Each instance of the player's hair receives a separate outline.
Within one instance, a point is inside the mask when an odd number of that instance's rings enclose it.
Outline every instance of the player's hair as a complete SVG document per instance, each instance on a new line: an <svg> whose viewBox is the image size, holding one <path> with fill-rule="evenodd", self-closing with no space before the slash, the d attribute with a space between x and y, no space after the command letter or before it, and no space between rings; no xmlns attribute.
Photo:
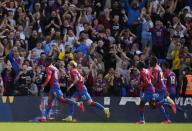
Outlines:
<svg viewBox="0 0 192 131"><path fill-rule="evenodd" d="M49 64L53 63L53 61L52 57L47 57L46 59L46 63Z"/></svg>
<svg viewBox="0 0 192 131"><path fill-rule="evenodd" d="M170 65L168 61L164 61L162 64L162 66L166 68L170 68Z"/></svg>
<svg viewBox="0 0 192 131"><path fill-rule="evenodd" d="M73 60L72 61L71 60L69 64L72 66L74 67L72 68L76 68L77 67L77 63Z"/></svg>
<svg viewBox="0 0 192 131"><path fill-rule="evenodd" d="M157 57L153 56L150 58L150 66L154 67L155 65L156 67L157 61L158 63Z"/></svg>
<svg viewBox="0 0 192 131"><path fill-rule="evenodd" d="M145 65L143 62L139 62L137 65L137 69L141 70L142 69L146 66Z"/></svg>

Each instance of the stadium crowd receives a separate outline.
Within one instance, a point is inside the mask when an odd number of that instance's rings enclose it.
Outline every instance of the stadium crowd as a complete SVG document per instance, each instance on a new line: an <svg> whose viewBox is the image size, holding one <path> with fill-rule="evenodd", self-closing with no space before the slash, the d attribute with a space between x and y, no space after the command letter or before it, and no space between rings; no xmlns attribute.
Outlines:
<svg viewBox="0 0 192 131"><path fill-rule="evenodd" d="M145 62L147 66L150 56L157 56L160 65L164 61L168 61L177 77L178 85L177 93L178 92L184 75L184 69L191 68L192 62L192 1L190 0L0 0L0 70L1 74L0 81L0 95L11 95L22 96L29 95L36 96L40 95L41 84L46 77L46 70L45 65L47 57L51 57L55 60L55 64L58 68L60 72L59 77L62 91L66 93L66 88L70 82L66 67L70 60L75 60L78 64L78 68L81 74L86 78L85 83L89 91L92 96L139 96L139 90L137 87L139 75L136 66L139 61ZM48 93L49 86L45 89Z"/></svg>

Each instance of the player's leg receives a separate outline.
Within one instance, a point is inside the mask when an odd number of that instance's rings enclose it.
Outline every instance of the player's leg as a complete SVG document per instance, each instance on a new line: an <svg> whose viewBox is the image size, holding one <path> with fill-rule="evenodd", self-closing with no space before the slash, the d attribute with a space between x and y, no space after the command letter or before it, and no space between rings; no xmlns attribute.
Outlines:
<svg viewBox="0 0 192 131"><path fill-rule="evenodd" d="M154 93L156 94L155 99L157 102L157 106L160 110L164 118L163 124L164 123L170 123L171 122L167 111L164 106L166 106L166 100L165 102L166 97L165 93L159 92L161 93Z"/></svg>
<svg viewBox="0 0 192 131"><path fill-rule="evenodd" d="M95 107L101 110L104 110L104 106L97 102L94 102L92 99L85 86L83 86L83 89L81 93L80 92L80 96L82 100L87 102L90 106Z"/></svg>
<svg viewBox="0 0 192 131"><path fill-rule="evenodd" d="M168 95L164 92L160 92L162 93L157 93L159 94L158 99L158 104L160 108L162 104L163 105L171 108L173 113L176 114L176 105L174 101L168 96L170 95Z"/></svg>
<svg viewBox="0 0 192 131"><path fill-rule="evenodd" d="M146 123L145 122L144 113L145 107L145 103L151 99L152 99L152 94L150 93L147 94L146 92L140 91L140 98L141 100L139 106L139 122L137 123L142 124Z"/></svg>
<svg viewBox="0 0 192 131"><path fill-rule="evenodd" d="M65 103L71 105L72 105L79 107L84 113L84 109L85 110L82 102L77 102L73 100L66 98L63 97L63 95L62 91L58 88L56 89L55 89L54 93L55 93L57 98L60 103L65 104Z"/></svg>
<svg viewBox="0 0 192 131"><path fill-rule="evenodd" d="M164 123L171 123L171 120L170 119L167 111L163 105L161 105L160 108L160 110L164 118L163 124Z"/></svg>
<svg viewBox="0 0 192 131"><path fill-rule="evenodd" d="M103 111L104 111L105 114L108 119L110 117L110 113L109 108L105 108L104 106L97 102L93 101L90 95L86 89L85 85L83 88L84 88L82 92L81 94L80 92L80 96L82 100L87 102L91 107L94 107L99 109Z"/></svg>
<svg viewBox="0 0 192 131"><path fill-rule="evenodd" d="M49 116L49 114L52 107L52 105L54 98L54 94L52 93L50 93L48 97L48 104L46 108L44 116L46 117L46 120Z"/></svg>
<svg viewBox="0 0 192 131"><path fill-rule="evenodd" d="M166 100L167 101L169 102L172 110L175 115L176 113L176 105L174 101L167 95Z"/></svg>
<svg viewBox="0 0 192 131"><path fill-rule="evenodd" d="M187 111L180 106L178 105L176 105L176 110L183 113L185 118L187 118L188 117L187 112ZM174 94L170 94L170 98L173 100L175 100L176 96L175 92Z"/></svg>
<svg viewBox="0 0 192 131"><path fill-rule="evenodd" d="M45 110L43 109L44 107L44 102L43 100L40 106L41 109L42 107L41 111L42 109L42 116L41 117L37 117L31 121L40 122L46 122L49 116L49 113L52 107L52 103L54 99L54 94L51 93L51 90L50 93L48 97L48 104L45 108Z"/></svg>
<svg viewBox="0 0 192 131"><path fill-rule="evenodd" d="M146 123L145 122L144 114L145 106L146 101L142 100L141 99L139 106L139 122L137 123L142 124Z"/></svg>
<svg viewBox="0 0 192 131"><path fill-rule="evenodd" d="M74 105L70 104L68 107L68 116L65 118L61 120L65 121L70 122L73 120L74 109ZM79 97L79 93L77 92L76 92L72 95L71 100L76 101L78 101Z"/></svg>

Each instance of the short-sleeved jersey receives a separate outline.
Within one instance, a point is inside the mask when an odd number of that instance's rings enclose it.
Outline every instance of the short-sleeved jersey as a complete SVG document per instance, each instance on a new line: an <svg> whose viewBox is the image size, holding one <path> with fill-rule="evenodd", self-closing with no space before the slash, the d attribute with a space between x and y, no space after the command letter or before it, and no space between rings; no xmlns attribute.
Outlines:
<svg viewBox="0 0 192 131"><path fill-rule="evenodd" d="M49 83L51 88L58 87L60 87L59 80L59 72L57 68L55 66L51 65L50 65L47 70L47 77L45 81L45 83Z"/></svg>
<svg viewBox="0 0 192 131"><path fill-rule="evenodd" d="M176 91L177 81L175 73L169 70L168 71L164 71L164 77L166 81L166 85L167 91L168 91L170 95L176 95Z"/></svg>
<svg viewBox="0 0 192 131"><path fill-rule="evenodd" d="M155 92L166 92L166 87L165 86L163 72L160 66L158 65L156 65L153 69L152 67L151 73L153 77L152 82L155 87Z"/></svg>
<svg viewBox="0 0 192 131"><path fill-rule="evenodd" d="M83 88L84 83L84 79L82 75L81 75L77 69L72 69L70 72L71 77L72 81L75 80L76 77L78 80L77 84L75 85L77 89L77 90L81 92Z"/></svg>
<svg viewBox="0 0 192 131"><path fill-rule="evenodd" d="M151 78L152 76L149 70L147 69L142 69L140 72L140 82L142 85L142 89L146 92L150 92L154 93L155 91L154 86L152 84Z"/></svg>

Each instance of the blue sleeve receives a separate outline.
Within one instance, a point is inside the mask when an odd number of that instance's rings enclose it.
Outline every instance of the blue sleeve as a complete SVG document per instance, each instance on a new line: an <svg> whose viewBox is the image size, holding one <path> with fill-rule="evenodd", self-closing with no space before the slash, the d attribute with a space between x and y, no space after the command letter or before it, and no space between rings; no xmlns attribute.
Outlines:
<svg viewBox="0 0 192 131"><path fill-rule="evenodd" d="M124 4L124 9L127 10L125 9L130 8L129 1L131 0L122 0L123 6Z"/></svg>
<svg viewBox="0 0 192 131"><path fill-rule="evenodd" d="M139 3L139 8L142 9L145 5L147 1L148 0L142 0L144 1Z"/></svg>
<svg viewBox="0 0 192 131"><path fill-rule="evenodd" d="M19 70L19 65L17 63L14 59L13 56L13 52L12 49L8 55L8 58L11 63L12 66L17 76L19 74L20 68Z"/></svg>
<svg viewBox="0 0 192 131"><path fill-rule="evenodd" d="M44 50L46 55L48 55L51 49L50 48L48 45L45 45L43 50Z"/></svg>

